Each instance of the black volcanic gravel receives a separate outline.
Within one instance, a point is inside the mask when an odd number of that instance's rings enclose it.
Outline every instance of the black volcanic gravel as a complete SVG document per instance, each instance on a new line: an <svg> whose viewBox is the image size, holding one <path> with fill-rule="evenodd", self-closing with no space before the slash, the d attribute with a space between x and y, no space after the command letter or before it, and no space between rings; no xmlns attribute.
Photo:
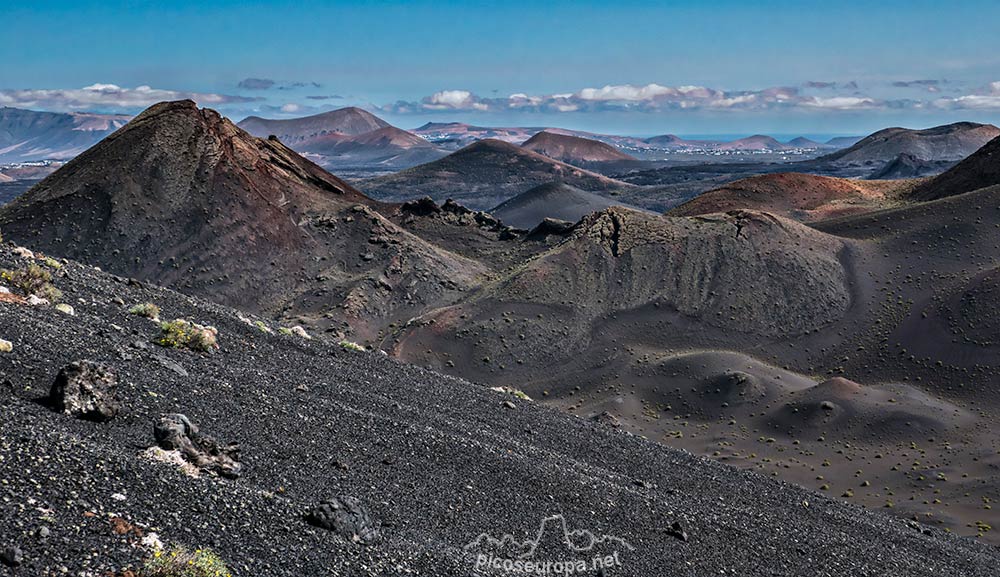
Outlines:
<svg viewBox="0 0 1000 577"><path fill-rule="evenodd" d="M241 321L235 311L157 288L149 288L70 262L55 279L77 316L0 301L0 338L13 342L13 352L0 354L0 553L15 547L24 555L17 569L0 563L0 575L98 575L140 567L146 550L134 546L137 536L112 532L111 515L158 535L163 542L213 548L240 576L474 575L474 561L462 547L484 532L529 538L545 516L562 512L571 527L623 538L634 546L607 575L666 576L996 576L1000 558L995 548L832 500L797 487L700 458L472 384L395 362L378 353L351 352L331 343L263 332ZM242 446L243 473L236 481L209 475L191 478L174 466L139 456L154 444L153 423L162 413L185 413L207 435ZM103 363L117 374L122 411L111 423L92 423L53 412L40 402L61 367L80 358ZM141 301L159 304L164 319L183 317L218 328L221 349L211 354L161 348L150 343L159 333L155 322L126 312ZM378 525L379 537L364 545L306 523L304 515L323 501L345 495L357 497ZM0 250L0 269L24 265L6 246ZM688 540L676 537L678 525Z"/></svg>

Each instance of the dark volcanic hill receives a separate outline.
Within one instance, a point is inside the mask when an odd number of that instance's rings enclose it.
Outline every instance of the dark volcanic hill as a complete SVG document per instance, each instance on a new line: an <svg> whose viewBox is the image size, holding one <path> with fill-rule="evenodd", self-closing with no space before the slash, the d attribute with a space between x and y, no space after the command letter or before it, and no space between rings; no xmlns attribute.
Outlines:
<svg viewBox="0 0 1000 577"><path fill-rule="evenodd" d="M5 107L0 107L0 163L8 163L48 159L67 159L75 156L93 145L125 124L129 116L82 113L64 113L42 112Z"/></svg>
<svg viewBox="0 0 1000 577"><path fill-rule="evenodd" d="M666 213L671 216L689 216L742 209L760 210L805 222L870 211L889 206L913 186L912 182L876 182L837 178L798 173L780 173L755 176L738 180L701 194Z"/></svg>
<svg viewBox="0 0 1000 577"><path fill-rule="evenodd" d="M612 421L638 434L825 491L830 495L975 536L1000 463L1000 442L991 430L1000 406L1000 344L991 336L1000 326L996 231L1000 221L998 186L937 201L872 212L807 226L764 212L737 209L689 217L660 217L614 208L584 218L564 240L454 305L428 313L383 343L401 358L484 382L520 388L533 397L584 417ZM919 464L903 467L898 463L913 463L912 443L923 451ZM764 188L749 196L770 202ZM946 484L960 470L966 482ZM858 185L891 186L869 181Z"/></svg>
<svg viewBox="0 0 1000 577"><path fill-rule="evenodd" d="M901 154L909 154L915 157L929 161L950 160L955 161L963 159L1000 134L1000 128L989 124L980 124L969 122L959 122L952 124L919 130L900 128L888 128L874 133L846 149L822 157L818 160L844 163L874 161L891 162Z"/></svg>
<svg viewBox="0 0 1000 577"><path fill-rule="evenodd" d="M239 122L238 126L253 135L264 138L273 134L289 146L296 147L299 142L320 136L332 134L354 136L389 127L388 123L367 111L353 106L306 117L291 119L266 119L254 116L249 117Z"/></svg>
<svg viewBox="0 0 1000 577"><path fill-rule="evenodd" d="M1000 137L996 137L973 154L949 170L914 190L913 198L920 200L932 200L960 194L995 185L1000 184Z"/></svg>
<svg viewBox="0 0 1000 577"><path fill-rule="evenodd" d="M538 185L554 181L560 181L583 190L607 192L627 187L626 184L550 158L540 154L503 141L486 139L474 143L442 159L385 176L365 181L359 185L369 195L381 200L399 201L428 196L439 202L452 198L471 208L486 210Z"/></svg>
<svg viewBox="0 0 1000 577"><path fill-rule="evenodd" d="M561 182L542 184L509 200L488 211L509 226L530 230L547 218L567 221L575 223L586 215L614 206L627 206L622 203L617 202L612 198L581 190Z"/></svg>
<svg viewBox="0 0 1000 577"><path fill-rule="evenodd" d="M953 165L954 161L927 161L908 153L902 153L887 164L873 172L868 178L872 180L886 180L924 177L939 174Z"/></svg>
<svg viewBox="0 0 1000 577"><path fill-rule="evenodd" d="M522 144L522 148L534 151L554 159L574 165L590 163L635 160L635 158L605 143L580 137L553 133L546 131L542 131L532 137Z"/></svg>
<svg viewBox="0 0 1000 577"><path fill-rule="evenodd" d="M317 136L296 143L294 147L297 151L317 156L320 164L327 167L348 166L354 167L365 166L380 166L390 168L406 168L436 160L448 154L424 139L411 133L392 126L389 126L357 135L347 135L334 133Z"/></svg>
<svg viewBox="0 0 1000 577"><path fill-rule="evenodd" d="M397 315L408 317L430 302L447 301L482 271L478 264L438 248L398 228L371 208L375 204L349 185L306 160L276 140L255 138L211 110L199 110L191 100L154 105L121 130L61 168L14 202L0 209L0 227L5 235L52 254L83 260L116 273L175 287L256 312L279 313L291 319L318 318L337 330L348 328L342 323L352 320L351 329L366 338ZM411 291L392 291L398 283L408 286L419 279L420 287Z"/></svg>
<svg viewBox="0 0 1000 577"><path fill-rule="evenodd" d="M819 566L835 574L990 577L999 561L995 548L934 529L830 500L827 496L671 449L597 422L564 415L535 403L387 359L377 353L353 352L326 342L266 333L242 321L242 313L152 286L141 287L70 261L54 281L76 308L75 317L47 308L0 301L0 337L12 344L0 357L0 475L5 503L0 512L3 553L18 548L20 567L0 569L5 575L136 574L154 554L151 533L167 547L210 548L238 575L289 577L320 574L389 576L412 575L500 577L508 572L476 569L477 556L463 549L480 535L533 537L545 518L561 513L569 528L625 540L614 575L634 576L730 573L736 563L744 577L814 574ZM63 365L89 358L117 375L122 414L106 424L83 421L53 411L39 401ZM222 444L238 442L243 471L236 480L205 473L195 478L154 448L153 424L165 413L181 413ZM127 312L131 303L158 303L166 318L187 318L217 327L220 349L212 354L157 347L158 324ZM304 515L326 499L354 497L379 533L368 543L354 542L349 531L322 530L307 523ZM27 262L0 246L0 268L19 268Z"/></svg>

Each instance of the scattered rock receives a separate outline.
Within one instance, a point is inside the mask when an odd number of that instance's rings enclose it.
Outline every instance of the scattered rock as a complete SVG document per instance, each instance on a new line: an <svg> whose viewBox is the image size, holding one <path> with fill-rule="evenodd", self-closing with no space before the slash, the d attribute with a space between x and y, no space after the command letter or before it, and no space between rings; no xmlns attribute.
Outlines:
<svg viewBox="0 0 1000 577"><path fill-rule="evenodd" d="M23 561L23 552L17 547L9 547L0 552L0 562L9 567L16 567L21 565Z"/></svg>
<svg viewBox="0 0 1000 577"><path fill-rule="evenodd" d="M822 401L820 404L820 408L823 410L827 411L831 411L835 410L836 406L833 402L829 401Z"/></svg>
<svg viewBox="0 0 1000 577"><path fill-rule="evenodd" d="M12 252L22 258L29 259L34 259L35 255L32 251L26 248L18 246L18 247L13 248Z"/></svg>
<svg viewBox="0 0 1000 577"><path fill-rule="evenodd" d="M622 427L618 418L613 414L607 411L602 412L591 417L592 421L616 428Z"/></svg>
<svg viewBox="0 0 1000 577"><path fill-rule="evenodd" d="M679 521L674 521L669 528L663 531L668 535L677 539L687 542L689 538L686 532L683 528Z"/></svg>
<svg viewBox="0 0 1000 577"><path fill-rule="evenodd" d="M324 501L306 515L306 521L314 526L333 531L346 539L356 542L369 543L378 537L379 531L371 519L368 513L359 500L351 496L340 496Z"/></svg>
<svg viewBox="0 0 1000 577"><path fill-rule="evenodd" d="M511 401L508 400L503 402L503 406L506 408L511 409L515 409L516 407L515 403Z"/></svg>
<svg viewBox="0 0 1000 577"><path fill-rule="evenodd" d="M12 352L13 348L13 344L9 341L0 338L0 353L7 353Z"/></svg>
<svg viewBox="0 0 1000 577"><path fill-rule="evenodd" d="M513 387L507 386L498 386L496 387L491 387L490 389L495 392L512 395L522 400L532 401L531 397L519 389Z"/></svg>
<svg viewBox="0 0 1000 577"><path fill-rule="evenodd" d="M70 316L75 316L75 311L73 307L65 303L61 303L54 306L55 310Z"/></svg>
<svg viewBox="0 0 1000 577"><path fill-rule="evenodd" d="M290 329L293 334L302 338L306 339L310 339L312 338L306 331L302 326L296 325Z"/></svg>
<svg viewBox="0 0 1000 577"><path fill-rule="evenodd" d="M182 377L188 377L189 373L178 363L170 359L163 355L157 354L152 354L150 358L151 358L162 366ZM141 344L145 347L145 343Z"/></svg>
<svg viewBox="0 0 1000 577"><path fill-rule="evenodd" d="M8 288L4 286L0 286L0 294L10 294L11 292Z"/></svg>
<svg viewBox="0 0 1000 577"><path fill-rule="evenodd" d="M570 233L574 227L575 223L563 220L551 218L545 218L537 226L530 231L528 238L534 239L546 237L550 235L560 236L564 236Z"/></svg>
<svg viewBox="0 0 1000 577"><path fill-rule="evenodd" d="M32 294L27 297L27 303L31 306L46 306L50 305L50 301Z"/></svg>
<svg viewBox="0 0 1000 577"><path fill-rule="evenodd" d="M180 452L184 459L202 470L213 472L228 478L236 478L240 475L242 466L239 460L239 444L220 445L212 436L200 434L198 428L183 414L174 413L162 416L154 427L154 435L160 448L168 451L175 450Z"/></svg>
<svg viewBox="0 0 1000 577"><path fill-rule="evenodd" d="M119 411L120 407L114 393L117 383L115 375L103 366L87 360L83 360L72 363L61 369L50 390L49 401L54 410L82 419L100 422L111 420Z"/></svg>
<svg viewBox="0 0 1000 577"><path fill-rule="evenodd" d="M403 203L400 208L401 212L409 213L418 216L426 216L438 213L442 210L430 197L425 196L421 198Z"/></svg>

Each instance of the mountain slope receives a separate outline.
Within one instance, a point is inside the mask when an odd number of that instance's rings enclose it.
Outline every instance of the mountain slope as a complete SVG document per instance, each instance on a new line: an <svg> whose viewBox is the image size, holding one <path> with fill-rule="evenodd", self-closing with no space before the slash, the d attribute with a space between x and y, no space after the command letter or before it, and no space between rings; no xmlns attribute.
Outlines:
<svg viewBox="0 0 1000 577"><path fill-rule="evenodd" d="M953 161L926 161L908 153L903 153L867 177L870 180L889 180L911 178L917 178L939 174L954 164Z"/></svg>
<svg viewBox="0 0 1000 577"><path fill-rule="evenodd" d="M933 200L956 195L995 185L1000 184L1000 136L992 140L967 158L949 170L915 189L912 196L918 200Z"/></svg>
<svg viewBox="0 0 1000 577"><path fill-rule="evenodd" d="M480 534L534 536L544 518L560 512L571 528L624 539L632 549L621 549L615 575L690 574L690 567L718 575L738 563L745 577L810 574L819 566L852 575L962 576L992 576L999 559L995 548L829 499L819 494L667 448L590 421L571 417L467 382L396 363L377 354L351 352L321 341L267 334L239 320L239 312L154 287L139 287L71 261L55 283L78 308L74 317L49 308L0 303L0 336L13 342L12 352L1 354L0 476L9 505L0 509L0 533L24 554L16 574L119 574L140 569L153 550L139 543L153 531L164 544L213 549L239 576L286 577L321 574L495 576L509 573L476 568L477 557L462 550ZM206 474L193 479L172 463L151 460L146 449L156 444L151 425L165 413L181 412L222 443L239 443L244 472L237 481ZM106 424L89 423L50 410L37 400L65 364L83 358L97 360L118 376L117 394L128 413ZM195 319L218 328L220 349L214 355L160 348L150 343L159 327L117 303L155 302L167 316ZM368 545L306 523L303 515L322 501L344 495L358 498L380 535ZM24 261L0 246L0 268L23 266ZM688 537L683 541L663 531L676 522Z"/></svg>
<svg viewBox="0 0 1000 577"><path fill-rule="evenodd" d="M522 148L536 152L557 160L571 164L602 162L611 162L636 159L605 143L580 137L553 133L546 131L542 131L532 137L522 144Z"/></svg>
<svg viewBox="0 0 1000 577"><path fill-rule="evenodd" d="M561 182L554 182L538 186L500 204L488 211L507 225L528 230L532 229L547 218L556 219L575 223L586 215L614 206L626 206L611 198L578 189Z"/></svg>
<svg viewBox="0 0 1000 577"><path fill-rule="evenodd" d="M781 143L772 137L765 135L754 135L728 142L719 143L715 148L719 150L742 151L778 151L785 150L789 147Z"/></svg>
<svg viewBox="0 0 1000 577"><path fill-rule="evenodd" d="M63 113L41 112L4 107L0 107L0 163L8 163L48 159L67 159L76 156L125 124L129 116L80 113Z"/></svg>
<svg viewBox="0 0 1000 577"><path fill-rule="evenodd" d="M483 268L477 263L435 247L398 228L371 208L376 204L344 182L302 158L278 141L254 138L211 110L199 110L191 100L154 105L110 138L73 160L14 202L0 209L0 228L11 237L52 254L87 261L114 272L180 288L185 291L260 312L279 313L291 319L311 320L367 338L398 316L410 316L431 302L446 302L461 289L470 287ZM407 286L417 279L423 281L415 292L393 291L393 286Z"/></svg>
<svg viewBox="0 0 1000 577"><path fill-rule="evenodd" d="M850 147L822 157L818 160L844 163L873 161L890 162L901 154L909 154L926 161L951 160L960 160L971 154L1000 134L1000 128L989 124L980 124L968 122L960 122L921 130L901 128L889 128L873 133Z"/></svg>
<svg viewBox="0 0 1000 577"><path fill-rule="evenodd" d="M628 186L618 181L578 168L506 142L486 138L437 161L411 168L394 174L365 181L360 185L366 193L378 199L397 201L428 196L439 202L452 198L471 208L485 210L536 186L557 180L587 191L610 191Z"/></svg>
<svg viewBox="0 0 1000 577"><path fill-rule="evenodd" d="M448 154L422 138L392 126L389 126L358 135L346 135L335 133L312 137L297 143L293 147L298 151L318 156L318 162L324 166L371 166L376 165L394 168L406 168L436 160Z"/></svg>
<svg viewBox="0 0 1000 577"><path fill-rule="evenodd" d="M362 109L353 106L306 117L291 119L266 119L254 116L249 117L239 122L238 126L254 136L265 138L274 134L285 144L294 147L300 142L323 135L333 134L355 136L390 126L387 122Z"/></svg>
<svg viewBox="0 0 1000 577"><path fill-rule="evenodd" d="M701 194L666 213L671 216L690 216L741 209L760 210L805 222L825 219L840 215L854 214L886 207L914 185L909 182L879 182L861 181L797 173L780 173L755 176L738 180Z"/></svg>

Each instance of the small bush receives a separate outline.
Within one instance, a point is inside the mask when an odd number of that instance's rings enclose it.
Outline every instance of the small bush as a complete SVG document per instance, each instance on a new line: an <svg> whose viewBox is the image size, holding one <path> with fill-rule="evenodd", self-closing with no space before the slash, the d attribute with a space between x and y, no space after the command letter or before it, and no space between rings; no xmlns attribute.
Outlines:
<svg viewBox="0 0 1000 577"><path fill-rule="evenodd" d="M365 352L366 348L354 342L343 340L339 342L339 346L340 346L345 350L360 352Z"/></svg>
<svg viewBox="0 0 1000 577"><path fill-rule="evenodd" d="M174 348L186 348L198 351L207 352L218 348L217 339L217 330L213 327L200 325L181 319L161 323L162 335L154 342L162 346Z"/></svg>
<svg viewBox="0 0 1000 577"><path fill-rule="evenodd" d="M144 577L231 577L232 573L221 558L215 553L208 549L197 549L193 551L181 546L173 546L167 550L157 550L145 563L140 575Z"/></svg>
<svg viewBox="0 0 1000 577"><path fill-rule="evenodd" d="M46 257L43 262L47 266L55 270L60 270L63 266L60 262L50 257Z"/></svg>
<svg viewBox="0 0 1000 577"><path fill-rule="evenodd" d="M158 320L161 310L157 305L150 303L144 303L142 304L138 304L131 307L128 312L131 314L145 317L154 320Z"/></svg>
<svg viewBox="0 0 1000 577"><path fill-rule="evenodd" d="M297 325L290 328L284 327L279 327L279 333L283 335L292 336L296 336L300 337L304 339L311 340L312 338L303 327Z"/></svg>
<svg viewBox="0 0 1000 577"><path fill-rule="evenodd" d="M50 272L37 264L32 263L23 269L13 270L0 270L0 279L7 283L27 296L33 295L47 300L51 303L55 303L62 298L62 292L52 284L52 276Z"/></svg>

